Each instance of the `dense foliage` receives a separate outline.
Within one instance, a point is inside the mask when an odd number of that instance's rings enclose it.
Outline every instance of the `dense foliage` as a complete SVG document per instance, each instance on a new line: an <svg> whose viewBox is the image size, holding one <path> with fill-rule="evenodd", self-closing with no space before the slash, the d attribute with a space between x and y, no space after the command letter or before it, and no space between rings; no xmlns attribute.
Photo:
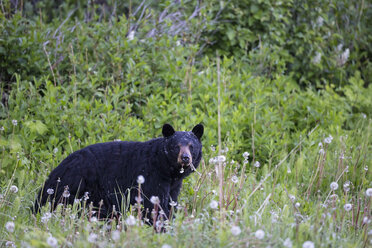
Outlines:
<svg viewBox="0 0 372 248"><path fill-rule="evenodd" d="M35 246L156 246L168 244L173 247L192 246L208 247L212 246L312 247L367 246L371 241L372 135L372 92L371 3L367 1L275 1L267 0L245 1L163 1L159 4L142 1L117 2L113 0L89 1L12 1L0 2L0 245ZM161 135L160 127L168 121L179 130L188 130L201 121L205 126L204 147L204 160L198 173L194 173L184 184L176 218L165 223L169 231L163 234L153 234L153 230L132 219L137 209L131 209L118 221L101 221L91 218L91 210L78 215L76 207L49 213L47 208L39 215L33 216L29 210L37 192L51 170L71 152L94 143L117 140L146 140ZM218 181L218 160L224 165L224 181Z"/></svg>

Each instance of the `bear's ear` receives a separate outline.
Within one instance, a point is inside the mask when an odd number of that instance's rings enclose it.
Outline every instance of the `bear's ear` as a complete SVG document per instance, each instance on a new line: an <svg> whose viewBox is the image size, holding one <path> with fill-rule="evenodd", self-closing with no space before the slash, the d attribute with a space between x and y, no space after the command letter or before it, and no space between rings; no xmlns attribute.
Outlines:
<svg viewBox="0 0 372 248"><path fill-rule="evenodd" d="M200 140L204 132L204 128L202 124L199 124L195 126L192 130L192 132L196 135L199 140Z"/></svg>
<svg viewBox="0 0 372 248"><path fill-rule="evenodd" d="M164 137L168 137L172 136L175 132L174 128L169 124L164 124L162 129L162 133Z"/></svg>

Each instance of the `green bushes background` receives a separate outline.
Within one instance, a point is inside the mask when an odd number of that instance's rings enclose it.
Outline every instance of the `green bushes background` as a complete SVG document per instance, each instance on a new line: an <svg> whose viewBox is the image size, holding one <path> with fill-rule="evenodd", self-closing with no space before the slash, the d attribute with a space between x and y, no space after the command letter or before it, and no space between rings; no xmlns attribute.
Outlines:
<svg viewBox="0 0 372 248"><path fill-rule="evenodd" d="M69 223L81 234L66 231L69 222L64 218L65 226L59 226L62 216L58 215L52 227L40 223L40 216L32 217L29 208L46 177L68 154L90 144L116 140L147 140L161 135L161 125L171 123L178 130L189 130L197 123L205 124L205 135L203 139L204 159L200 169L205 177L191 176L184 184L180 202L190 214L175 219L173 234L156 235L149 239L137 240L151 233L151 228L139 228L120 235L129 244L158 246L166 242L176 247L194 243L203 246L244 246L247 242L257 246L281 247L284 237L290 237L295 247L301 247L304 241L311 240L317 245L360 247L369 243L368 225L342 211L345 203L352 202L354 213L370 219L370 199L364 194L371 185L372 46L372 3L368 1L294 1L257 0L253 1L116 1L112 0L92 1L69 0L63 1L4 1L0 2L0 237L0 246L10 242L20 245L21 240L32 246L47 246L46 237L53 234L61 245L106 245L86 242L90 232L101 230L99 225L87 228L86 221ZM208 208L208 202L219 197L210 192L219 191L214 166L209 160L218 155L219 148L227 160L225 168L225 194L239 200L235 206L225 203L226 211L232 211L237 215L225 216L224 225L214 222L222 217ZM344 182L351 182L351 192L340 191L339 200L334 206L335 212L321 206L328 200L329 184L337 179L341 189ZM306 217L301 221L288 210L291 203L287 196L287 191L301 202L301 214ZM258 222L251 219L269 194L271 205L262 211ZM218 145L218 84L220 88L221 131L222 145ZM231 237L229 226L239 225L247 236ZM258 227L271 234L263 240L251 239ZM321 222L322 214L335 216L324 221L318 233L313 227ZM7 231L4 224L13 220L17 227L14 233ZM270 222L273 212L280 214L281 222L275 225ZM231 182L233 174L245 181L239 187ZM208 214L204 222L194 222L191 217ZM261 181L263 187L253 196L249 195ZM20 188L16 195L10 193L11 184ZM331 135L335 139L327 146L323 140ZM251 153L245 167L242 153ZM261 163L260 169L252 166L257 160ZM221 58L221 69L217 68L217 57ZM107 237L103 234L101 242L111 242ZM272 171L268 181L262 179ZM322 155L320 142L326 153ZM217 79L219 72L221 76L220 84ZM25 232L35 226L35 231ZM322 174L315 173L322 167Z"/></svg>

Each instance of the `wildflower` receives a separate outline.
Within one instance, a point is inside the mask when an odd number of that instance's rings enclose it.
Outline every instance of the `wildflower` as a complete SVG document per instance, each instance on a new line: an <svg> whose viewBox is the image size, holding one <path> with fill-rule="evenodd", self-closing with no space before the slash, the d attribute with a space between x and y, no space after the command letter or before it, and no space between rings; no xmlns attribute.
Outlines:
<svg viewBox="0 0 372 248"><path fill-rule="evenodd" d="M18 187L14 185L13 184L10 188L10 192L13 193L17 193L18 191Z"/></svg>
<svg viewBox="0 0 372 248"><path fill-rule="evenodd" d="M328 144L330 144L332 142L333 138L331 135L330 136L324 139L324 142Z"/></svg>
<svg viewBox="0 0 372 248"><path fill-rule="evenodd" d="M218 208L218 202L214 200L212 200L209 205L211 207L209 208L216 209Z"/></svg>
<svg viewBox="0 0 372 248"><path fill-rule="evenodd" d="M289 197L291 201L295 201L296 197L293 195L289 194Z"/></svg>
<svg viewBox="0 0 372 248"><path fill-rule="evenodd" d="M111 233L111 237L114 241L118 241L120 238L120 231L119 230L115 230Z"/></svg>
<svg viewBox="0 0 372 248"><path fill-rule="evenodd" d="M141 175L139 175L137 179L137 183L139 184L143 184L145 182L145 178Z"/></svg>
<svg viewBox="0 0 372 248"><path fill-rule="evenodd" d="M223 155L219 155L221 156L217 156L217 161L221 163L222 163L226 161L226 157Z"/></svg>
<svg viewBox="0 0 372 248"><path fill-rule="evenodd" d="M258 168L260 167L260 162L258 161L257 160L254 164L255 167Z"/></svg>
<svg viewBox="0 0 372 248"><path fill-rule="evenodd" d="M299 208L300 207L300 203L298 201L295 205L296 208Z"/></svg>
<svg viewBox="0 0 372 248"><path fill-rule="evenodd" d="M126 224L129 226L132 226L136 224L136 218L134 216L130 215L126 220Z"/></svg>
<svg viewBox="0 0 372 248"><path fill-rule="evenodd" d="M51 236L47 238L47 244L52 247L56 247L58 243L57 239L52 236Z"/></svg>
<svg viewBox="0 0 372 248"><path fill-rule="evenodd" d="M315 246L313 242L311 241L305 241L302 246L304 248L314 248Z"/></svg>
<svg viewBox="0 0 372 248"><path fill-rule="evenodd" d="M330 185L331 190L335 191L336 190L338 189L338 183L336 182L332 182Z"/></svg>
<svg viewBox="0 0 372 248"><path fill-rule="evenodd" d="M63 197L68 198L70 195L69 191L69 187L67 186L65 186L64 191L62 195Z"/></svg>
<svg viewBox="0 0 372 248"><path fill-rule="evenodd" d="M51 213L48 212L44 214L41 218L41 222L45 224L47 223L52 216Z"/></svg>
<svg viewBox="0 0 372 248"><path fill-rule="evenodd" d="M127 37L129 41L134 39L135 33L135 31L133 30L131 31L130 31Z"/></svg>
<svg viewBox="0 0 372 248"><path fill-rule="evenodd" d="M4 131L5 129L3 125L0 129L0 131Z"/></svg>
<svg viewBox="0 0 372 248"><path fill-rule="evenodd" d="M346 211L350 211L352 208L352 204L348 203L344 205L345 212Z"/></svg>
<svg viewBox="0 0 372 248"><path fill-rule="evenodd" d="M89 198L89 192L85 192L83 198L84 201L87 201Z"/></svg>
<svg viewBox="0 0 372 248"><path fill-rule="evenodd" d="M210 158L209 161L210 164L216 164L217 163L217 159L215 158Z"/></svg>
<svg viewBox="0 0 372 248"><path fill-rule="evenodd" d="M238 182L238 178L235 174L234 177L233 175L231 179L233 183L237 183Z"/></svg>
<svg viewBox="0 0 372 248"><path fill-rule="evenodd" d="M255 236L256 238L261 240L262 239L264 238L265 234L266 233L262 230L260 229L255 232Z"/></svg>
<svg viewBox="0 0 372 248"><path fill-rule="evenodd" d="M313 56L312 63L315 64L319 64L321 60L322 54L319 52L318 51L314 57Z"/></svg>
<svg viewBox="0 0 372 248"><path fill-rule="evenodd" d="M5 225L6 230L11 233L13 233L15 228L15 226L14 222L9 221L9 223L8 221Z"/></svg>
<svg viewBox="0 0 372 248"><path fill-rule="evenodd" d="M172 248L172 246L168 244L164 244L163 243L162 248Z"/></svg>
<svg viewBox="0 0 372 248"><path fill-rule="evenodd" d="M245 152L244 151L243 156L246 161L248 159L250 154L248 153L250 152Z"/></svg>
<svg viewBox="0 0 372 248"><path fill-rule="evenodd" d="M292 248L292 242L290 238L288 238L283 242L283 246L287 248Z"/></svg>
<svg viewBox="0 0 372 248"><path fill-rule="evenodd" d="M57 147L53 149L53 153L55 154L58 153L58 148Z"/></svg>
<svg viewBox="0 0 372 248"><path fill-rule="evenodd" d="M50 195L52 195L54 193L54 189L50 188L47 189L47 194Z"/></svg>
<svg viewBox="0 0 372 248"><path fill-rule="evenodd" d="M371 197L372 195L372 188L368 188L366 191L366 196Z"/></svg>
<svg viewBox="0 0 372 248"><path fill-rule="evenodd" d="M343 188L345 192L349 192L350 190L350 181L347 181L343 184Z"/></svg>
<svg viewBox="0 0 372 248"><path fill-rule="evenodd" d="M152 204L157 205L160 203L159 197L155 196L151 196L150 201Z"/></svg>
<svg viewBox="0 0 372 248"><path fill-rule="evenodd" d="M232 235L237 236L241 233L241 228L238 226L233 226L232 225L231 230Z"/></svg>
<svg viewBox="0 0 372 248"><path fill-rule="evenodd" d="M15 126L17 126L18 123L17 120L12 120L12 124Z"/></svg>
<svg viewBox="0 0 372 248"><path fill-rule="evenodd" d="M172 200L169 204L171 207L175 207L177 204L178 203Z"/></svg>
<svg viewBox="0 0 372 248"><path fill-rule="evenodd" d="M98 235L94 233L90 233L87 240L88 240L89 243L95 243L97 241Z"/></svg>
<svg viewBox="0 0 372 248"><path fill-rule="evenodd" d="M364 169L366 171L368 171L368 166L365 166Z"/></svg>

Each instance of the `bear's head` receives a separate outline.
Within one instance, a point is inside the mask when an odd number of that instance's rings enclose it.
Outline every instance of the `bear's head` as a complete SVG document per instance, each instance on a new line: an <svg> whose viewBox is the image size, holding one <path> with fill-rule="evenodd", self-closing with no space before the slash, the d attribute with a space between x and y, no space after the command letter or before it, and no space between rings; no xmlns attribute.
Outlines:
<svg viewBox="0 0 372 248"><path fill-rule="evenodd" d="M199 124L194 127L191 132L181 131L175 131L173 127L169 124L164 124L162 131L165 141L165 153L171 166L170 171L172 175L177 176L186 176L199 166L202 156L202 145L200 141L204 131L204 128L202 124Z"/></svg>

